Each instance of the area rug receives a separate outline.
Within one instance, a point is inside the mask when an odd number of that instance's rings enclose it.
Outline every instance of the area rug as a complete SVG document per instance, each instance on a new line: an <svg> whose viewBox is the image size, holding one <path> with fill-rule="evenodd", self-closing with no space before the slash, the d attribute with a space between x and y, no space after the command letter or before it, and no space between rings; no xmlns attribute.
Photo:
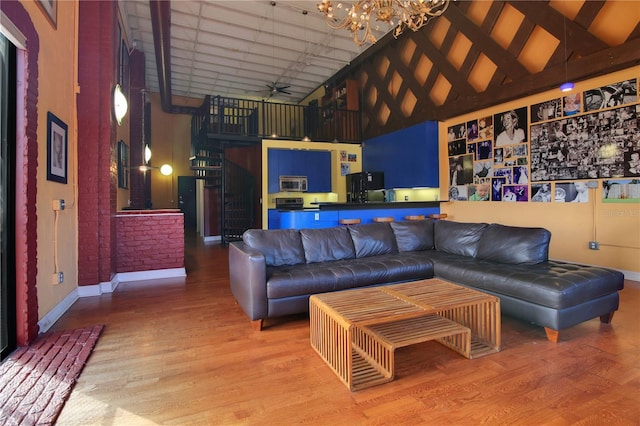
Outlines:
<svg viewBox="0 0 640 426"><path fill-rule="evenodd" d="M19 348L0 364L0 425L49 425L55 422L96 343L105 325L96 325L91 327L46 333L38 337L30 346Z"/></svg>

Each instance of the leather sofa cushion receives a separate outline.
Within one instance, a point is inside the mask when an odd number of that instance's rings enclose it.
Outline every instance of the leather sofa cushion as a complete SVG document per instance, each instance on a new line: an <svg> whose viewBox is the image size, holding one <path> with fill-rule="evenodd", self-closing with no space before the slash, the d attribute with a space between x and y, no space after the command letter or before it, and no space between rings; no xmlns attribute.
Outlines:
<svg viewBox="0 0 640 426"><path fill-rule="evenodd" d="M483 232L479 242L476 257L500 263L513 264L535 264L547 261L551 234L548 230L541 228L532 228L508 226L497 224L491 224Z"/></svg>
<svg viewBox="0 0 640 426"><path fill-rule="evenodd" d="M346 227L332 227L334 228L304 229L300 230L301 239L304 250L307 263L314 263L355 258L355 252L352 240L349 232Z"/></svg>
<svg viewBox="0 0 640 426"><path fill-rule="evenodd" d="M394 232L399 253L400 252L405 252L426 250L430 250L434 248L434 227L433 220L427 219L428 220L414 221L392 222L389 224Z"/></svg>
<svg viewBox="0 0 640 426"><path fill-rule="evenodd" d="M394 253L398 252L394 233L388 223L373 223L351 226L348 227L355 249L356 258L360 258Z"/></svg>
<svg viewBox="0 0 640 426"><path fill-rule="evenodd" d="M488 225L485 223L468 223L456 222L445 220L437 220L434 225L434 240L436 249L443 252L471 257L475 257L478 249L478 245L483 232Z"/></svg>
<svg viewBox="0 0 640 426"><path fill-rule="evenodd" d="M433 277L433 264L421 254L426 252L404 253L329 262L290 266L267 267L267 297L271 299L313 294L379 284L386 284L411 280L426 279Z"/></svg>
<svg viewBox="0 0 640 426"><path fill-rule="evenodd" d="M271 266L292 265L305 263L305 258L299 230L273 230L249 229L243 233L243 241L250 247L261 252L264 255L267 266Z"/></svg>

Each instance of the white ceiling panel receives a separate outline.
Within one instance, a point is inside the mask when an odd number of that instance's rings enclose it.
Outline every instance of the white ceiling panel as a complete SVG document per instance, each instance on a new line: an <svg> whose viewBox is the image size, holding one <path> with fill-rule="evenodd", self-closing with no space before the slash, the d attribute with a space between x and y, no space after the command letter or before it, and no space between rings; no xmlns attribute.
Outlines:
<svg viewBox="0 0 640 426"><path fill-rule="evenodd" d="M206 95L221 95L237 97L269 97L268 84L290 85L291 96L279 94L275 100L294 102L301 100L365 50L355 45L346 30L336 31L328 27L316 6L319 0L307 1L277 1L274 7L271 1L204 1L172 0L171 5L171 55L172 95L202 97ZM149 4L148 0L122 0L121 4L130 41L145 54L147 88L152 91L159 91Z"/></svg>

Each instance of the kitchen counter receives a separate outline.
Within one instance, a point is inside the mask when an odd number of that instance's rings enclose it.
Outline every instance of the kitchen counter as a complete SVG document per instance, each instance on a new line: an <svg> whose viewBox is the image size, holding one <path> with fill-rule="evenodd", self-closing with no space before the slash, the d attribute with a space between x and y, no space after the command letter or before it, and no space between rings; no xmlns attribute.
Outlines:
<svg viewBox="0 0 640 426"><path fill-rule="evenodd" d="M394 202L382 202L360 203L318 203L319 210L360 210L383 209L402 209L413 208L434 207L439 209L440 203L443 201L398 201Z"/></svg>
<svg viewBox="0 0 640 426"><path fill-rule="evenodd" d="M396 202L350 203L317 203L318 208L307 208L295 210L275 210L269 221L269 229L291 229L338 227L340 219L360 219L361 223L372 223L374 217L392 217L396 221L403 221L408 216L436 214L440 213L440 201L418 201Z"/></svg>

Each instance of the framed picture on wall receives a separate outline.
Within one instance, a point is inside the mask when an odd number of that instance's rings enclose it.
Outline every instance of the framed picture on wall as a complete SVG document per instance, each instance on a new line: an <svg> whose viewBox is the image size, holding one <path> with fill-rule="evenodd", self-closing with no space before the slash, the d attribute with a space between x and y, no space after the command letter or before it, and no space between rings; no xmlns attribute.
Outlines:
<svg viewBox="0 0 640 426"><path fill-rule="evenodd" d="M45 15L55 30L57 27L57 0L36 0L36 4L38 5Z"/></svg>
<svg viewBox="0 0 640 426"><path fill-rule="evenodd" d="M52 113L48 111L47 118L47 180L53 181L65 184L67 183L67 168L68 128L66 124Z"/></svg>
<svg viewBox="0 0 640 426"><path fill-rule="evenodd" d="M129 189L129 148L127 144L121 139L118 143L118 187L120 188Z"/></svg>

